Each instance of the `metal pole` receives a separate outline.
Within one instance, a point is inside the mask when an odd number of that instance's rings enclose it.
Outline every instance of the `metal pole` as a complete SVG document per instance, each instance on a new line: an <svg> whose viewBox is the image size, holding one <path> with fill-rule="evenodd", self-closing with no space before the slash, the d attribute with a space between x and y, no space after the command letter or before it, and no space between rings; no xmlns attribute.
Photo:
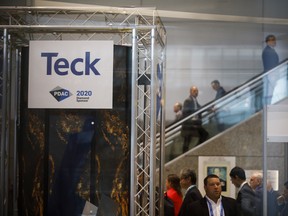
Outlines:
<svg viewBox="0 0 288 216"><path fill-rule="evenodd" d="M135 206L135 195L137 192L137 174L135 162L137 146L137 133L136 126L137 122L136 122L137 100L137 92L136 94L137 88L136 89L137 81L137 32L135 27L132 32L132 66L131 97L131 141L130 170L131 168L130 175L131 179L130 180L130 216L135 216L136 211Z"/></svg>
<svg viewBox="0 0 288 216"><path fill-rule="evenodd" d="M150 129L151 127L150 136L150 178L149 199L149 216L154 216L155 214L155 188L156 190L155 184L156 162L156 123L157 119L156 110L156 94L157 92L155 80L156 80L155 65L155 28L154 28L152 29L151 30L151 94L150 92L151 96L150 102L151 100L150 114L151 118L150 119Z"/></svg>
<svg viewBox="0 0 288 216"><path fill-rule="evenodd" d="M262 127L263 133L262 133L263 135L263 216L267 216L267 194L266 190L267 186L267 106L266 101L263 107L263 114L262 123L263 129Z"/></svg>
<svg viewBox="0 0 288 216"><path fill-rule="evenodd" d="M14 108L13 112L14 118L14 130L13 132L14 136L13 157L13 215L16 216L18 215L18 201L17 203L18 197L18 149L17 145L18 141L17 136L17 130L19 122L18 122L20 118L18 118L18 112L20 96L20 81L19 83L20 78L21 58L18 58L21 54L17 48L16 50L15 56L16 58L16 66L17 64L14 80L14 86L15 84L14 92L15 90L14 99Z"/></svg>
<svg viewBox="0 0 288 216"><path fill-rule="evenodd" d="M4 216L7 208L7 204L6 181L6 166L5 166L7 158L6 157L6 138L7 116L6 114L7 110L7 70L8 72L7 64L8 60L7 56L8 36L7 29L4 29L3 34L3 67L2 88L2 118L1 139L1 168L0 173L1 177L0 179L1 183L0 194L0 215Z"/></svg>
<svg viewBox="0 0 288 216"><path fill-rule="evenodd" d="M12 63L11 56L12 51L10 43L10 36L11 35L7 34L7 63L6 86L6 115L6 124L5 145L5 194L5 215L8 215L8 208L12 194L10 194L10 189L11 187L9 179L10 175L10 130L11 110L11 75Z"/></svg>
<svg viewBox="0 0 288 216"><path fill-rule="evenodd" d="M162 98L161 105L162 106L161 111L161 130L160 149L160 158L159 177L159 189L160 187L159 196L159 210L160 216L164 216L164 181L165 181L164 177L165 157L165 104L162 104L164 100L166 97L165 78L165 56L164 52L166 51L162 51L162 84L161 89L162 87L161 95L162 93L161 98Z"/></svg>

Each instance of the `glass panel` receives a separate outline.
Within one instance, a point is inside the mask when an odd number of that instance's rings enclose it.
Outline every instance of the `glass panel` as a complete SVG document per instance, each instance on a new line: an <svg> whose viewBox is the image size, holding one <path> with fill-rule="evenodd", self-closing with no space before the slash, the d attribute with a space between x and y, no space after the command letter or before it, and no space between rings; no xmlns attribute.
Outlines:
<svg viewBox="0 0 288 216"><path fill-rule="evenodd" d="M170 125L166 129L166 163L187 151L203 143L201 140L201 135L205 137L205 130L209 133L209 139L249 118L262 109L264 103L274 104L284 99L288 96L287 71L287 61L284 61L282 64L267 72L253 78L242 85L230 91L223 97L215 101L210 102L201 108L201 109L187 117ZM194 120L195 117L201 115L202 124ZM188 140L184 141L189 137ZM187 146L185 147L185 142Z"/></svg>

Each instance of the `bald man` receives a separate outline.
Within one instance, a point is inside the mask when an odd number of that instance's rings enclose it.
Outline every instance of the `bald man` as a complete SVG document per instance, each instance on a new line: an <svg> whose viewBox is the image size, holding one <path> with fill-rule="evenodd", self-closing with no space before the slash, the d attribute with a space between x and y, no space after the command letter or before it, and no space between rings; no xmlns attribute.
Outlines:
<svg viewBox="0 0 288 216"><path fill-rule="evenodd" d="M195 131L199 133L199 139L198 144L202 143L202 142L206 141L209 135L207 131L202 127L201 114L199 114L184 122L183 124L181 133L184 138L183 151L183 153L189 150L189 147L192 137L195 133ZM201 107L197 100L198 94L198 89L195 85L190 88L190 94L188 98L184 101L182 115L183 113L183 118L189 116L201 108Z"/></svg>

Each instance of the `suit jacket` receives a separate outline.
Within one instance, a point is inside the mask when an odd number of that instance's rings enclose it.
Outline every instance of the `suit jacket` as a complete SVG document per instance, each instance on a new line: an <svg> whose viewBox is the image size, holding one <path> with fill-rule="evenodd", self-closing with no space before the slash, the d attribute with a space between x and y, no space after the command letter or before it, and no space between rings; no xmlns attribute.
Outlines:
<svg viewBox="0 0 288 216"><path fill-rule="evenodd" d="M198 115L193 118L195 119L190 119L186 121L182 124L181 134L183 137L190 136L194 135L195 131L198 131L199 128L202 127L201 114L198 114ZM190 96L184 101L182 115L183 113L183 118L184 118L192 114L197 111L200 107L199 103L197 101L195 97Z"/></svg>
<svg viewBox="0 0 288 216"><path fill-rule="evenodd" d="M207 202L205 197L200 200L195 202L194 202L188 206L187 210L187 214L185 214L186 216L190 215L191 216L209 216L209 212ZM224 209L224 212L225 216L240 216L239 213L237 203L235 199L228 197L222 196L222 205Z"/></svg>
<svg viewBox="0 0 288 216"><path fill-rule="evenodd" d="M280 212L280 216L287 216L288 214L288 203L286 203L283 208Z"/></svg>
<svg viewBox="0 0 288 216"><path fill-rule="evenodd" d="M254 192L255 192L255 203L256 215L258 216L262 216L263 214L263 186L262 184L258 186L257 186ZM267 205L269 204L267 201Z"/></svg>
<svg viewBox="0 0 288 216"><path fill-rule="evenodd" d="M278 216L278 212L279 208L278 204L277 199L279 195L279 193L273 190L272 190L268 192L267 193L267 210L268 216Z"/></svg>
<svg viewBox="0 0 288 216"><path fill-rule="evenodd" d="M267 216L278 216L278 207L277 198L279 195L277 192L272 189L273 190L267 191ZM262 184L258 186L257 186L255 190L256 200L256 216L263 216L263 186Z"/></svg>
<svg viewBox="0 0 288 216"><path fill-rule="evenodd" d="M195 98L191 96L189 96L184 102L183 106L183 110L182 113L183 113L183 117L189 116L190 115L195 112L201 107L196 98Z"/></svg>
<svg viewBox="0 0 288 216"><path fill-rule="evenodd" d="M179 213L178 216L184 216L186 212L187 214L187 209L188 205L192 203L201 199L202 197L202 196L199 190L196 186L195 186L191 188L187 191L185 196Z"/></svg>
<svg viewBox="0 0 288 216"><path fill-rule="evenodd" d="M226 94L226 92L222 86L220 86L218 90L216 92L215 100L216 100L222 97Z"/></svg>
<svg viewBox="0 0 288 216"><path fill-rule="evenodd" d="M264 69L265 72L273 68L279 64L279 57L274 48L270 47L271 46L266 46L263 51L262 54L262 58Z"/></svg>
<svg viewBox="0 0 288 216"><path fill-rule="evenodd" d="M241 210L241 215L244 216L255 216L256 212L256 198L255 194L253 190L248 184L247 181L243 186L238 193L237 198L237 202Z"/></svg>

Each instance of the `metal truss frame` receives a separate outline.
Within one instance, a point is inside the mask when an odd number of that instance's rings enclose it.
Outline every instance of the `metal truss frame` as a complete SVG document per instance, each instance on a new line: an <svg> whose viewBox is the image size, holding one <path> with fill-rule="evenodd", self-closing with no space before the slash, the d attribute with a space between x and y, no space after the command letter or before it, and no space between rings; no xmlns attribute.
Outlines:
<svg viewBox="0 0 288 216"><path fill-rule="evenodd" d="M17 215L17 198L18 194L17 185L17 141L16 126L19 118L17 110L11 107L11 100L15 100L16 107L20 107L18 101L19 81L21 54L20 48L28 45L30 40L113 40L116 45L132 46L132 69L131 146L130 216L141 215L163 215L163 184L164 150L164 141L165 119L164 100L165 96L166 32L165 28L155 9L132 8L96 7L89 8L83 7L0 7L0 27L3 34L1 47L3 51L3 68L1 88L3 88L1 114L2 119L1 123L0 194L0 215L8 216L8 186L13 184L13 215ZM12 128L13 140L9 140L9 128ZM160 154L156 153L156 145L162 146ZM11 116L15 117L15 125L11 125ZM12 89L11 81L15 84L15 89ZM162 137L155 137L159 131ZM11 110L12 114L6 111ZM13 179L11 183L7 181Z"/></svg>

